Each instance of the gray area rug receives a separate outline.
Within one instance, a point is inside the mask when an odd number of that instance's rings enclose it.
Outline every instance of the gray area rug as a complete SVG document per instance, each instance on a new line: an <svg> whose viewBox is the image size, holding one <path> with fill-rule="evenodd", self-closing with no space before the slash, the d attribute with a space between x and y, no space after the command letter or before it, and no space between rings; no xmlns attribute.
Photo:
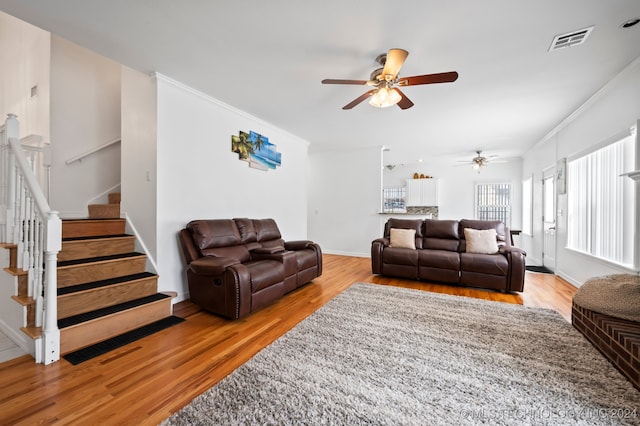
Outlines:
<svg viewBox="0 0 640 426"><path fill-rule="evenodd" d="M554 311L379 285L356 283L163 423L167 425L342 424L472 425L477 424L559 424L582 425L605 424L640 424L640 393L616 370L568 323Z"/></svg>

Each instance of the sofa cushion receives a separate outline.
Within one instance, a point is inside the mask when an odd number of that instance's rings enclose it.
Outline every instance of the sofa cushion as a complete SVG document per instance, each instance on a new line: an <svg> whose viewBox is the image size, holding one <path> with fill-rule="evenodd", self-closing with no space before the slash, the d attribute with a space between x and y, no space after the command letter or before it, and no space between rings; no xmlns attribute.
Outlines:
<svg viewBox="0 0 640 426"><path fill-rule="evenodd" d="M233 245L235 246L219 247L209 248L201 250L203 256L207 256L222 257L228 258L235 259L242 263L249 261L251 258L249 251L245 245Z"/></svg>
<svg viewBox="0 0 640 426"><path fill-rule="evenodd" d="M466 252L470 253L489 254L494 254L498 252L498 246L496 238L496 233L495 229L478 230L469 228L465 228L464 231L466 243Z"/></svg>
<svg viewBox="0 0 640 426"><path fill-rule="evenodd" d="M390 247L401 248L405 248L415 250L416 248L415 243L415 239L416 229L402 229L390 228Z"/></svg>
<svg viewBox="0 0 640 426"><path fill-rule="evenodd" d="M399 248L387 247L383 252L383 263L393 265L402 265L415 266L417 269L418 261L418 256L419 250L414 250L403 248Z"/></svg>
<svg viewBox="0 0 640 426"><path fill-rule="evenodd" d="M257 242L263 242L271 240L281 239L281 234L276 223L273 219L254 219L253 222L257 237Z"/></svg>
<svg viewBox="0 0 640 426"><path fill-rule="evenodd" d="M231 246L241 244L241 237L237 227L234 221L230 219L217 219L213 220L196 220L188 223L187 228L191 231L194 242L200 250L211 248Z"/></svg>
<svg viewBox="0 0 640 426"><path fill-rule="evenodd" d="M460 267L460 256L458 252L439 250L424 249L419 251L418 256L419 267L432 267L458 271Z"/></svg>
<svg viewBox="0 0 640 426"><path fill-rule="evenodd" d="M401 219L391 218L386 222L385 226L384 237L389 238L390 236L390 229L394 228L397 229L414 229L416 232L415 237L423 237L422 232L422 225L423 221L420 219Z"/></svg>
<svg viewBox="0 0 640 426"><path fill-rule="evenodd" d="M496 230L498 246L507 244L507 229L503 222L499 221L471 220L469 219L462 219L459 223L459 234L460 240L459 251L462 252L466 251L466 242L464 234L464 229L469 228L479 230L494 229Z"/></svg>
<svg viewBox="0 0 640 426"><path fill-rule="evenodd" d="M251 292L255 293L265 288L275 284L283 282L285 277L284 268L283 264L275 260L260 260L256 261L252 261L244 264L248 270L251 277Z"/></svg>
<svg viewBox="0 0 640 426"><path fill-rule="evenodd" d="M423 227L423 237L428 238L450 239L459 240L459 221L455 220L445 220L425 219Z"/></svg>
<svg viewBox="0 0 640 426"><path fill-rule="evenodd" d="M239 231L241 238L242 244L245 244L257 241L257 233L255 229L253 220L246 218L235 218L234 221Z"/></svg>
<svg viewBox="0 0 640 426"><path fill-rule="evenodd" d="M493 275L506 276L509 270L509 266L507 258L503 255L499 254L492 254L460 253L460 258L461 270L471 272Z"/></svg>

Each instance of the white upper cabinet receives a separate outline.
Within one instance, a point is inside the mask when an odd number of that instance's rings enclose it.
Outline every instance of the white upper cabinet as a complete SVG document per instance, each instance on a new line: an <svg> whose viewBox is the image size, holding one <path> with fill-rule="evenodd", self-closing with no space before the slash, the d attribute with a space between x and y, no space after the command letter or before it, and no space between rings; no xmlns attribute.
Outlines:
<svg viewBox="0 0 640 426"><path fill-rule="evenodd" d="M438 179L408 179L406 182L406 206L438 206Z"/></svg>

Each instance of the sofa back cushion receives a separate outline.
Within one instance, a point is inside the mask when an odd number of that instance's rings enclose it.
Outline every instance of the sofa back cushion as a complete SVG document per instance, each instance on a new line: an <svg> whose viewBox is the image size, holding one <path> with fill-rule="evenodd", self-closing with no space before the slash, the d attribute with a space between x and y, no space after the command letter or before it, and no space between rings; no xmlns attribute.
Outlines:
<svg viewBox="0 0 640 426"><path fill-rule="evenodd" d="M479 230L495 229L496 233L496 238L498 246L502 246L507 244L507 229L504 223L500 221L472 220L464 219L459 222L459 231L460 241L459 252L466 252L465 228L469 228Z"/></svg>
<svg viewBox="0 0 640 426"><path fill-rule="evenodd" d="M265 242L265 241L281 239L281 234L278 227L276 223L273 219L254 219L253 221L254 227L256 231L257 237L257 242Z"/></svg>
<svg viewBox="0 0 640 426"><path fill-rule="evenodd" d="M423 233L424 237L423 242L423 248L428 249L454 251L458 251L460 241L458 232L459 224L458 220L443 220L425 219L423 226Z"/></svg>
<svg viewBox="0 0 640 426"><path fill-rule="evenodd" d="M203 256L209 256L228 257L236 259L242 262L248 261L250 258L247 248L243 245L240 233L234 221L230 219L213 219L211 220L198 220L192 221L187 224L187 229L191 232L194 243Z"/></svg>
<svg viewBox="0 0 640 426"><path fill-rule="evenodd" d="M254 226L254 222L252 219L244 218L236 218L232 220L236 223L236 225L240 234L242 244L252 243L257 241L257 233Z"/></svg>
<svg viewBox="0 0 640 426"><path fill-rule="evenodd" d="M385 238L390 239L390 231L392 228L397 229L404 229L415 230L415 248L419 249L423 248L422 245L422 225L423 221L420 219L401 219L391 218L385 223L384 236Z"/></svg>

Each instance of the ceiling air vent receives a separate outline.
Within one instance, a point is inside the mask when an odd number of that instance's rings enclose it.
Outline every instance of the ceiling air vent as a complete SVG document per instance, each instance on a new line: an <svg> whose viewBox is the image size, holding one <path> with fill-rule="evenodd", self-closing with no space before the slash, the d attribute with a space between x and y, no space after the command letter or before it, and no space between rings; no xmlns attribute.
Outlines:
<svg viewBox="0 0 640 426"><path fill-rule="evenodd" d="M549 51L559 50L560 49L577 45L582 44L593 30L594 26L591 26L586 28L578 30L568 33L555 36L549 48Z"/></svg>

